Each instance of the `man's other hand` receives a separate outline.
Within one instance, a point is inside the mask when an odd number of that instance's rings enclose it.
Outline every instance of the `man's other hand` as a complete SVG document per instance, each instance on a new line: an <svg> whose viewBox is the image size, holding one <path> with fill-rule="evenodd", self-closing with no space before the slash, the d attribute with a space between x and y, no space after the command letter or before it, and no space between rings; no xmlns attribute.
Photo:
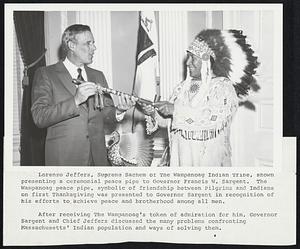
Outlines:
<svg viewBox="0 0 300 249"><path fill-rule="evenodd" d="M122 93L119 97L118 95L118 102L119 102L117 106L116 106L119 112L120 114L120 112L124 112L131 108L132 107L136 104L136 99L135 97L123 94Z"/></svg>
<svg viewBox="0 0 300 249"><path fill-rule="evenodd" d="M140 105L142 109L142 112L146 115L150 116L154 116L155 112L155 108L151 105L143 104L143 103Z"/></svg>

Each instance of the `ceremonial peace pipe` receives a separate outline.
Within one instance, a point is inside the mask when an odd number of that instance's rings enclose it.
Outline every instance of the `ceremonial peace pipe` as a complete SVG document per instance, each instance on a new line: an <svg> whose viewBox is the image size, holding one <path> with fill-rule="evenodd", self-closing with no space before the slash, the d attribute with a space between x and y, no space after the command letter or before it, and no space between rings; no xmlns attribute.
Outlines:
<svg viewBox="0 0 300 249"><path fill-rule="evenodd" d="M103 102L103 98L101 94L102 92L110 94L115 94L113 95L121 96L122 94L129 97L130 99L135 101L139 103L139 104L150 105L157 109L157 108L158 107L154 106L154 102L159 101L160 97L157 98L157 100L155 95L155 100L153 103L152 101L145 99L132 95L116 90L109 88L102 87L101 88L100 83L95 83L97 88L97 92L95 95L95 103L94 108L97 109L103 109L104 105ZM72 82L73 83L76 85L81 85L79 84L83 83L85 82L77 79L73 79Z"/></svg>

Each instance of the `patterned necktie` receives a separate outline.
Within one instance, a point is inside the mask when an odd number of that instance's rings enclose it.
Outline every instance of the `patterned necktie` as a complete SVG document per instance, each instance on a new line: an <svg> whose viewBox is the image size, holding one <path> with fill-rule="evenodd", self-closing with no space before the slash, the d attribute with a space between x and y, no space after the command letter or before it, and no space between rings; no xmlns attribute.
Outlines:
<svg viewBox="0 0 300 249"><path fill-rule="evenodd" d="M82 69L81 68L77 68L78 75L77 78L79 80L84 81L84 79L82 75Z"/></svg>
<svg viewBox="0 0 300 249"><path fill-rule="evenodd" d="M82 69L81 68L77 68L77 70L78 74L77 79L81 81L84 81L84 79L82 75ZM89 107L88 100L83 104L86 105L87 109L89 109Z"/></svg>

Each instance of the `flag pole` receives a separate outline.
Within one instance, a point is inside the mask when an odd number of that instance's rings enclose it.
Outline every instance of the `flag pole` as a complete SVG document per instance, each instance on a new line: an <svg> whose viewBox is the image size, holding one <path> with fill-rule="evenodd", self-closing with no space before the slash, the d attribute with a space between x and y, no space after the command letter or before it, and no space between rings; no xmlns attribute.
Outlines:
<svg viewBox="0 0 300 249"><path fill-rule="evenodd" d="M157 30L156 26L155 15L153 11L139 11L139 24L137 41L136 60L134 78L134 82L132 90L132 94L136 94L138 96L142 98L149 99L153 99L154 96L157 95L157 67L157 56L157 37ZM134 108L132 115L132 130L133 132L136 121L136 108Z"/></svg>
<svg viewBox="0 0 300 249"><path fill-rule="evenodd" d="M136 82L137 66L138 62L137 64L138 53L136 51L136 57L135 62L136 60L135 67L134 78L132 90L132 94L133 96L134 92ZM132 115L132 120L131 131L132 133L134 132L135 120L134 120L136 108L134 105ZM138 38L139 34L140 25L141 19L141 11L139 11L138 25L139 23L137 38ZM138 39L137 40L137 51L138 49Z"/></svg>

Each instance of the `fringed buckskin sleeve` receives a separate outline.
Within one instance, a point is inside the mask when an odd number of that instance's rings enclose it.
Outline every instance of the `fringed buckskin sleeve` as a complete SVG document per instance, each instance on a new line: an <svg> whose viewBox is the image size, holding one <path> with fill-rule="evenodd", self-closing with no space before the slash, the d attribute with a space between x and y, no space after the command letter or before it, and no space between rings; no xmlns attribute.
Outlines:
<svg viewBox="0 0 300 249"><path fill-rule="evenodd" d="M170 126L171 118L164 118L160 115L159 115L157 111L155 111L154 117L148 116L150 115L145 115L146 127L146 131L147 135L151 135L153 133L160 127L166 127ZM175 99L177 98L183 87L184 83L185 82L181 82L174 89L169 101L172 103L174 103Z"/></svg>

